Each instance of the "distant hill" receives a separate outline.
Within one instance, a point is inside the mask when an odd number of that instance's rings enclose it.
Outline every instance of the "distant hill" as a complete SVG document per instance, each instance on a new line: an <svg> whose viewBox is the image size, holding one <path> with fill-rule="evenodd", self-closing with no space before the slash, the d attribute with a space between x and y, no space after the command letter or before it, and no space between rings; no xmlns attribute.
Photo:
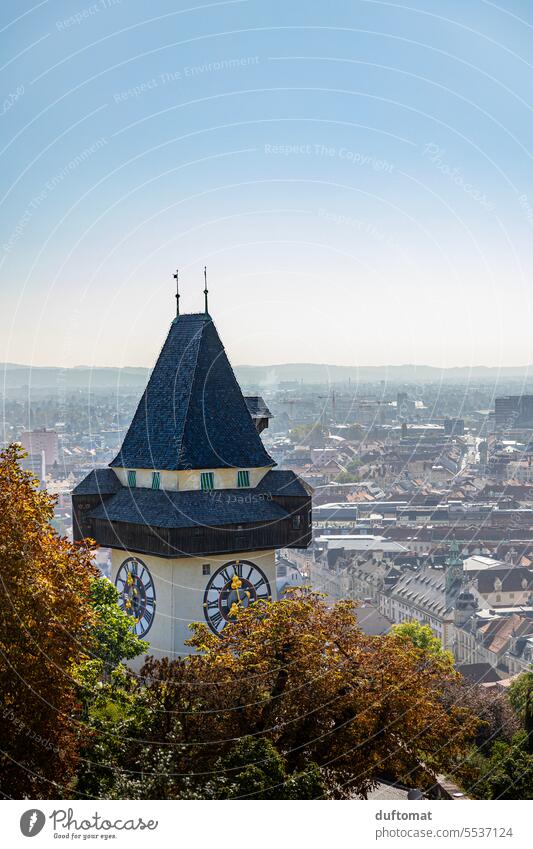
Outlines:
<svg viewBox="0 0 533 849"><path fill-rule="evenodd" d="M533 366L497 368L485 366L442 368L424 365L374 366L345 366L303 363L257 366L242 365L235 368L238 380L244 386L278 387L283 383L302 382L306 384L353 383L374 383L382 381L393 384L402 383L454 382L461 383L472 381L496 384L518 381L533 380ZM87 391L137 391L146 384L151 369L138 367L110 368L91 368L85 365L69 368L45 367L34 367L18 364L0 364L0 392L21 394L30 387L32 391L64 392Z"/></svg>
<svg viewBox="0 0 533 849"><path fill-rule="evenodd" d="M30 387L34 390L47 390L51 392L71 392L79 390L86 391L91 388L95 390L113 390L118 388L122 391L135 390L145 385L150 371L146 368L93 368L82 366L70 368L46 367L31 367L24 365L8 363L0 365L0 394L4 391L20 390Z"/></svg>
<svg viewBox="0 0 533 849"><path fill-rule="evenodd" d="M499 368L482 366L442 368L424 365L372 366L345 366L302 363L265 366L250 366L244 365L236 367L239 380L244 383L278 383L282 381L302 381L306 383L376 382L383 381L393 383L435 382L444 381L451 382L486 381L491 383L528 378L533 379L533 366Z"/></svg>

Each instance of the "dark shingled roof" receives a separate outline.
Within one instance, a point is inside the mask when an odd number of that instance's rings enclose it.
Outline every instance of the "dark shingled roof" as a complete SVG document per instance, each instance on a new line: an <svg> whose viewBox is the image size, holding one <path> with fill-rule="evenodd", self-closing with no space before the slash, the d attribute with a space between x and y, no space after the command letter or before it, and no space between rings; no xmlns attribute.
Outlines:
<svg viewBox="0 0 533 849"><path fill-rule="evenodd" d="M288 518L289 513L279 505L263 496L255 494L255 490L221 490L210 493L199 490L178 492L140 488L130 489L124 486L120 492L89 513L90 517L109 521L148 525L157 528L184 528L196 526L219 526L281 520Z"/></svg>
<svg viewBox="0 0 533 849"><path fill-rule="evenodd" d="M148 525L161 528L175 528L199 526L242 524L287 519L291 514L273 500L274 496L308 496L308 488L293 472L273 470L267 473L258 487L249 489L229 489L206 492L199 490L176 491L154 490L147 488L131 488L122 486L111 469L100 469L92 472L76 487L75 494L104 494L100 481L100 475L104 480L109 472L117 481L118 491L89 513L90 517L109 521Z"/></svg>
<svg viewBox="0 0 533 849"><path fill-rule="evenodd" d="M256 488L252 490L255 493L269 493L273 495L289 497L300 497L311 496L313 492L312 487L299 477L295 472L288 470L275 469L268 472L262 479Z"/></svg>
<svg viewBox="0 0 533 849"><path fill-rule="evenodd" d="M122 487L122 486L115 472L110 468L100 468L92 471L75 487L72 494L79 495L111 495L117 493Z"/></svg>
<svg viewBox="0 0 533 849"><path fill-rule="evenodd" d="M181 315L174 320L119 453L110 466L172 470L227 468L235 467L250 468L275 465L262 443L213 322L207 314Z"/></svg>

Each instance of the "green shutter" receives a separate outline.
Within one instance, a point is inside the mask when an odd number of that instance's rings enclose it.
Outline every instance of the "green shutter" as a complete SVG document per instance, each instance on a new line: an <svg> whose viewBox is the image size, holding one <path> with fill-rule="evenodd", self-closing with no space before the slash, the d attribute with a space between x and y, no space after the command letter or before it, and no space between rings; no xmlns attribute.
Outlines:
<svg viewBox="0 0 533 849"><path fill-rule="evenodd" d="M131 488L136 487L136 470L128 470L127 478L128 482L128 486Z"/></svg>
<svg viewBox="0 0 533 849"><path fill-rule="evenodd" d="M201 474L201 489L204 491L212 491L214 488L214 472L205 472Z"/></svg>
<svg viewBox="0 0 533 849"><path fill-rule="evenodd" d="M237 484L239 488L248 488L250 485L250 476L249 471L245 470L239 470L238 473Z"/></svg>
<svg viewBox="0 0 533 849"><path fill-rule="evenodd" d="M156 490L160 489L160 472L156 471L155 470L152 474L152 489Z"/></svg>

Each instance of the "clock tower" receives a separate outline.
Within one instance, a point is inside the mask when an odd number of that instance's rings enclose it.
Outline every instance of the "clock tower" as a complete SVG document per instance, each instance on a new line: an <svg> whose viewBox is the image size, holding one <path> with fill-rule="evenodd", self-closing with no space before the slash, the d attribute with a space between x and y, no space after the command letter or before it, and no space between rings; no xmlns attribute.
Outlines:
<svg viewBox="0 0 533 849"><path fill-rule="evenodd" d="M202 620L218 635L240 608L260 599L276 599L275 549L282 547L307 548L311 539L311 489L292 471L278 470L263 445L259 432L267 425L270 414L261 397L244 398L206 305L206 313L176 315L119 452L108 468L94 469L73 491L74 538L79 541L88 536L112 551L112 580L118 588L120 605L130 615L135 632L150 643L149 654L176 657L188 652L189 623Z"/></svg>

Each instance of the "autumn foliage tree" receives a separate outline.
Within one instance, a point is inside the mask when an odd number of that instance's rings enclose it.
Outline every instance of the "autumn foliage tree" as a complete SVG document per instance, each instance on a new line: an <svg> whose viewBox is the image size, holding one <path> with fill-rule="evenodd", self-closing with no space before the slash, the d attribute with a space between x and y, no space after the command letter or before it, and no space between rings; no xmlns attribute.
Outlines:
<svg viewBox="0 0 533 849"><path fill-rule="evenodd" d="M297 591L277 602L256 604L239 612L236 622L227 626L222 640L203 625L196 625L190 642L195 653L182 660L147 661L138 679L131 679L121 719L112 726L102 723L104 701L97 710L101 735L85 756L93 765L99 759L107 796L138 798L140 793L152 793L158 798L236 798L288 798L289 788L299 787L303 798L365 794L381 776L419 787L431 787L438 773L453 771L476 733L477 721L466 707L443 702L446 685L458 676L449 662L399 635L371 637L360 631L352 603L340 602L330 608L319 595ZM101 700L114 696L101 691Z"/></svg>
<svg viewBox="0 0 533 849"><path fill-rule="evenodd" d="M91 563L90 548L76 546L56 534L50 524L53 514L54 500L45 492L39 491L32 476L20 468L21 453L13 445L0 453L0 713L0 793L7 797L53 798L63 796L76 768L78 737L75 713L77 706L77 684L73 677L73 668L88 656L90 638L95 622L95 614L90 604L90 589L96 573Z"/></svg>

